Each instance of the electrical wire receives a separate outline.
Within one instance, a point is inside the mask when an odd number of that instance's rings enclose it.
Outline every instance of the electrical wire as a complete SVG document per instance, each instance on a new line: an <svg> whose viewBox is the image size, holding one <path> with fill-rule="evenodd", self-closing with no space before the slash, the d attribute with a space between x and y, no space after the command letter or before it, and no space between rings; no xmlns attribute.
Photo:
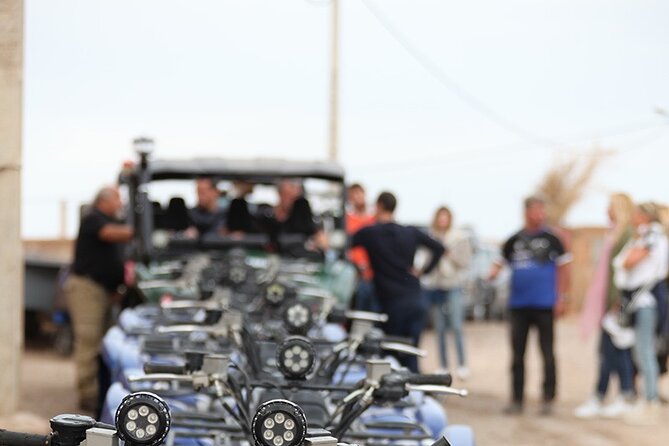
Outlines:
<svg viewBox="0 0 669 446"><path fill-rule="evenodd" d="M390 22L385 14L371 0L361 0L361 2L383 27L404 49L416 61L433 77L443 86L452 92L473 109L490 121L510 132L533 144L546 147L555 147L557 143L537 135L521 127L511 120L495 111L448 75L422 51L418 48L394 25Z"/></svg>
<svg viewBox="0 0 669 446"><path fill-rule="evenodd" d="M616 152L619 153L627 153L640 150L645 149L649 147L654 143L660 140L669 135L669 132L665 131L661 131L655 133L647 138L632 145L624 148Z"/></svg>
<svg viewBox="0 0 669 446"><path fill-rule="evenodd" d="M535 150L535 146L520 147L516 144L496 145L484 146L459 150L442 154L435 153L419 159L403 160L371 163L348 166L352 169L359 170L367 170L373 167L386 174L393 172L397 169L404 171L411 167L426 165L433 167L440 164L474 161L478 164L484 160L480 159L491 151L502 152L506 155ZM610 138L657 129L659 131L653 133L650 138L645 139L640 145L645 146L666 135L669 128L666 123L651 123L647 122L614 127L590 133L600 135L596 137L585 137L570 140L570 136L561 137L561 147L580 142L600 140ZM639 148L639 144L633 144L629 146L616 152L623 153ZM574 137L579 138L579 134L573 134Z"/></svg>

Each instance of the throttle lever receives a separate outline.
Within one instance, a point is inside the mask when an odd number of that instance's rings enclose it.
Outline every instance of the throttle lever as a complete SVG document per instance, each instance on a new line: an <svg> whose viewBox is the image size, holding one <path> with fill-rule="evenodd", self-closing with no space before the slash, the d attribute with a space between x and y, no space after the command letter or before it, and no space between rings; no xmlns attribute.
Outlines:
<svg viewBox="0 0 669 446"><path fill-rule="evenodd" d="M153 382L170 381L193 382L193 375L187 375L168 373L152 373L154 374L138 375L129 376L128 379L129 382Z"/></svg>
<svg viewBox="0 0 669 446"><path fill-rule="evenodd" d="M410 391L421 391L427 393L434 393L464 397L468 396L468 391L465 389L457 389L452 387L436 385L431 385L423 384L421 385L407 384L407 389Z"/></svg>
<svg viewBox="0 0 669 446"><path fill-rule="evenodd" d="M200 301L185 300L181 301L177 301L165 302L161 303L161 308L166 310L187 309L194 309L217 310L222 310L223 306L218 302L210 300Z"/></svg>
<svg viewBox="0 0 669 446"><path fill-rule="evenodd" d="M413 346L402 343L396 342L381 342L380 347L384 350L389 350L401 353L419 357L426 357L426 351Z"/></svg>

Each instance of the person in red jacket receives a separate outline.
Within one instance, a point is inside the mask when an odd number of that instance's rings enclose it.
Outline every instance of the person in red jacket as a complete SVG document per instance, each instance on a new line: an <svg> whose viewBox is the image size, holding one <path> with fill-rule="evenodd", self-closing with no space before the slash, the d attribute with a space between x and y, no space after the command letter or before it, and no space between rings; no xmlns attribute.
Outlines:
<svg viewBox="0 0 669 446"><path fill-rule="evenodd" d="M373 282L373 272L370 264L368 255L364 247L358 246L351 249L348 255L350 260L355 266L359 274L359 282L356 290L355 299L355 309L366 311L378 311L379 307L375 297ZM365 190L362 185L358 183L354 183L347 189L348 207L346 218L346 229L349 236L352 236L361 229L367 226L373 225L375 221L374 215L368 212L367 206Z"/></svg>

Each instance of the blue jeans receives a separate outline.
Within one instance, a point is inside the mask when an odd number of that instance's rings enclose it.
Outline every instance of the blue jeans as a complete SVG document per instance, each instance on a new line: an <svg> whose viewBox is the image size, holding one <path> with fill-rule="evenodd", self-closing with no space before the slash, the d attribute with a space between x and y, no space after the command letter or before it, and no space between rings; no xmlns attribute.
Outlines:
<svg viewBox="0 0 669 446"><path fill-rule="evenodd" d="M621 393L626 396L633 394L633 366L630 349L622 350L617 348L613 343L610 336L606 331L602 330L600 344L600 352L599 375L597 387L597 395L602 401L607 393L610 377L613 373L618 375Z"/></svg>
<svg viewBox="0 0 669 446"><path fill-rule="evenodd" d="M446 336L449 329L453 332L457 352L458 366L466 366L463 331L464 313L463 290L459 288L447 289L449 290L437 289L424 290L425 297L430 306L430 312L432 319L433 326L437 336L441 367L448 368L448 352Z"/></svg>
<svg viewBox="0 0 669 446"><path fill-rule="evenodd" d="M657 310L655 306L639 308L635 314L635 334L634 357L642 377L643 375L645 396L647 401L653 401L657 399L657 382L659 374L659 366L656 358L655 345L655 334L658 321Z"/></svg>

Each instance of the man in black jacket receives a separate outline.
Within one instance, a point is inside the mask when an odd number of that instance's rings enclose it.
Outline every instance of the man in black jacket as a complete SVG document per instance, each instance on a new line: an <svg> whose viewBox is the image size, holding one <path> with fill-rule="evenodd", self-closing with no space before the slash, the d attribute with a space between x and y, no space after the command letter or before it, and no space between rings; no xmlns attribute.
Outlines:
<svg viewBox="0 0 669 446"><path fill-rule="evenodd" d="M374 283L377 296L383 312L387 314L389 319L385 327L386 334L410 338L417 347L425 323L427 308L421 296L421 288L419 277L435 268L445 251L445 247L417 228L399 225L394 221L394 213L397 202L395 196L389 192L381 192L376 203L376 224L363 228L353 236L352 245L365 247L374 273ZM432 252L432 258L423 271L416 270L413 266L415 253L419 246L424 246ZM414 372L418 371L417 357L399 357L401 363Z"/></svg>

